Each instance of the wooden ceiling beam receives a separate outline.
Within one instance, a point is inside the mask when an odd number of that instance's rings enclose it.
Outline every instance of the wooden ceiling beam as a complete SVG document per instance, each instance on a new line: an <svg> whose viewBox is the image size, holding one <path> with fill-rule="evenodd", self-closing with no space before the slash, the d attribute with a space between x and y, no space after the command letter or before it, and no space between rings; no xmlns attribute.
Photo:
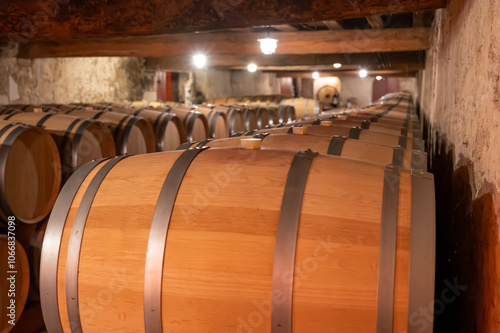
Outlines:
<svg viewBox="0 0 500 333"><path fill-rule="evenodd" d="M379 75L385 77L416 77L419 71L413 71L409 72L403 71L380 70L376 71L371 71L368 73L368 77L375 77ZM309 78L311 78L311 72L291 71L281 71L283 72L268 71L271 73L276 73L277 78L284 77ZM359 71L343 71L341 72L333 71L331 72L321 72L319 77L329 77L333 76L340 77L359 77Z"/></svg>
<svg viewBox="0 0 500 333"><path fill-rule="evenodd" d="M262 54L257 40L266 37L267 33L252 33L220 32L218 33L178 34L137 37L124 37L89 39L75 39L60 41L34 42L20 45L18 57L27 58L96 56L127 56L150 57L173 56L189 56L197 52L202 52L208 55L255 55ZM317 54L387 52L425 50L429 48L430 28L406 28L405 29L361 30L285 32L274 32L270 35L279 40L276 54Z"/></svg>
<svg viewBox="0 0 500 333"><path fill-rule="evenodd" d="M110 0L78 1L2 0L0 6L0 40L23 42L38 40L53 40L98 37L156 35L160 34L218 30L263 25L286 24L296 24L312 22L353 18L379 14L404 13L435 9L446 7L446 0L349 0L292 0L286 1L278 0L256 1L230 0L204 1L187 0L183 1L171 0L130 0L126 1Z"/></svg>
<svg viewBox="0 0 500 333"><path fill-rule="evenodd" d="M317 71L320 73L342 73L348 71L358 71L361 69L365 69L369 71L389 71L410 72L414 72L423 69L423 66L419 64L406 64L404 65L391 66L390 68L382 68L376 65L369 65L365 66L355 65L344 65L341 70L335 70L330 66L325 65L315 66L258 66L258 71L271 71L275 72L288 71L305 71L310 72ZM238 70L247 70L247 66L236 66L232 67L216 67L217 69Z"/></svg>
<svg viewBox="0 0 500 333"><path fill-rule="evenodd" d="M207 66L225 69L239 68L244 68L251 62L255 63L260 67L304 66L319 68L323 66L331 70L334 63L341 63L343 69L347 66L361 66L365 67L370 66L383 66L390 69L399 66L416 66L420 69L425 66L424 61L413 52L392 52L390 53L384 53L384 58L387 58L388 65L382 64L376 53L361 53L345 55L343 54L318 54L296 55L232 55L209 55L207 58ZM169 57L147 58L146 63L150 68L169 71L184 70L193 70L193 65L190 57L182 56L171 56Z"/></svg>

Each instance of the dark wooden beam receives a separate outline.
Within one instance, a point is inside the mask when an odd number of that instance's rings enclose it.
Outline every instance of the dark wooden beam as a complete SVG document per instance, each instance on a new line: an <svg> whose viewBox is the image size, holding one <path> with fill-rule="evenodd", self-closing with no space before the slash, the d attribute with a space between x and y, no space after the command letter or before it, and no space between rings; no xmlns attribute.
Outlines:
<svg viewBox="0 0 500 333"><path fill-rule="evenodd" d="M410 72L415 72L419 70L423 69L424 66L417 64L407 64L401 65L392 66L389 68L382 68L377 65L367 65L363 66L359 65L346 65L342 66L342 70L334 70L332 66L325 65L315 66L258 66L258 71L271 71L275 72L292 71L303 71L312 72L317 71L321 73L323 72L330 73L343 73L347 71L358 71L361 69L365 69L369 71L387 71ZM247 70L247 66L236 66L234 67L230 67L218 68L218 69L241 70Z"/></svg>
<svg viewBox="0 0 500 333"><path fill-rule="evenodd" d="M20 45L19 56L25 58L96 56L129 56L150 57L173 56L189 56L196 52L201 52L211 55L255 55L262 54L259 44L258 39L266 37L266 33L237 33L233 32L225 33L176 34L154 36L89 39L76 39L61 41L36 42ZM386 52L424 50L429 48L430 28L408 28L406 29L360 30L285 32L275 32L270 35L279 40L276 54L316 54Z"/></svg>
<svg viewBox="0 0 500 333"><path fill-rule="evenodd" d="M243 67L252 62L258 64L258 66L331 66L335 63L341 63L344 67L349 65L358 66L382 66L389 69L395 66L403 66L407 64L419 66L421 69L425 64L424 56L419 53L411 52L393 52L389 53L384 53L384 58L388 64L382 63L379 56L375 53L337 54L317 54L295 55L265 55L261 54L257 55L209 55L207 58L207 66L220 68ZM147 58L146 61L147 65L154 69L167 70L186 69L191 70L193 67L191 58L183 56L169 56L171 57Z"/></svg>
<svg viewBox="0 0 500 333"><path fill-rule="evenodd" d="M416 77L418 71L403 71L381 70L371 71L368 73L368 77L375 77L379 75L385 77ZM268 71L271 73L276 73L277 77L287 77L308 78L312 78L312 72L294 71L282 72ZM359 77L359 71L334 71L328 72L320 72L320 77L329 77L333 76L342 77Z"/></svg>
<svg viewBox="0 0 500 333"><path fill-rule="evenodd" d="M446 7L446 0L352 0L348 1L342 0L277 0L255 1L231 0L202 1L198 0L130 0L126 1L112 0L95 0L91 1L79 0L3 0L0 4L0 40L8 40L22 42L37 40L52 40L88 37L132 36L228 29L261 25L292 24L332 20L338 20L386 13L405 13Z"/></svg>

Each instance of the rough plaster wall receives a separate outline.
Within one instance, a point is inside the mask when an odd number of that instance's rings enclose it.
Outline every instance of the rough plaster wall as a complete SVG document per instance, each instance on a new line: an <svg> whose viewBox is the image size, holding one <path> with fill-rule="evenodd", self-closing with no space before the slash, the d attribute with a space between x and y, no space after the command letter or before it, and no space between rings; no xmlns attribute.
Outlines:
<svg viewBox="0 0 500 333"><path fill-rule="evenodd" d="M438 251L436 296L440 290L440 279L458 279L460 284L466 285L468 289L452 303L448 305L441 317L449 317L449 322L442 321L442 327L448 326L449 331L455 331L449 324L460 323L456 328L463 332L500 332L499 290L500 282L500 253L498 227L498 189L500 178L500 0L456 0L448 2L448 7L437 12L434 23L423 82L422 109L428 126L431 157L431 169L436 170L437 226Z"/></svg>
<svg viewBox="0 0 500 333"><path fill-rule="evenodd" d="M500 121L500 1L494 0L470 1L451 1L448 9L439 11L436 18L433 37L433 47L427 59L426 84L427 89L424 107L431 123L448 136L449 141L455 144L456 157L461 155L474 161L478 174L476 186L478 191L486 179L498 185L500 181L500 151L498 147L500 136L498 128Z"/></svg>
<svg viewBox="0 0 500 333"><path fill-rule="evenodd" d="M279 94L279 82L275 74L258 72L251 73L247 71L231 71L231 78L232 96L264 95Z"/></svg>
<svg viewBox="0 0 500 333"><path fill-rule="evenodd" d="M55 58L28 60L16 58L17 48L7 46L0 49L0 103L4 104L11 103L39 104L46 103L95 102L107 101L112 102L126 100L140 100L152 90L156 94L154 83L154 73L147 71L142 58L114 57L68 58Z"/></svg>
<svg viewBox="0 0 500 333"><path fill-rule="evenodd" d="M405 91L410 92L413 96L414 100L417 100L418 94L418 79L415 77L400 77L399 79L400 87L400 91Z"/></svg>
<svg viewBox="0 0 500 333"><path fill-rule="evenodd" d="M279 82L275 74L263 73L259 72L251 73L247 71L232 71L212 69L203 69L194 71L197 92L201 92L205 99L224 97L243 96L264 95L279 94ZM179 101L184 101L184 86L188 79L188 73L179 73Z"/></svg>
<svg viewBox="0 0 500 333"><path fill-rule="evenodd" d="M345 77L341 79L340 101L344 106L349 98L356 98L359 106L364 106L372 102L372 96L373 84L374 78Z"/></svg>

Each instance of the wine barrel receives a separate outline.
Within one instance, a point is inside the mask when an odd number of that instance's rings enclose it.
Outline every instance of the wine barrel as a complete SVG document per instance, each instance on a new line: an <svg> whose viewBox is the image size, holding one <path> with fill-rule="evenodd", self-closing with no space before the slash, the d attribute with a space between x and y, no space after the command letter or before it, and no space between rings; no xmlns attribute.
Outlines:
<svg viewBox="0 0 500 333"><path fill-rule="evenodd" d="M259 129L263 129L269 126L274 124L273 114L275 110L262 107L258 107L256 108L257 120L257 125Z"/></svg>
<svg viewBox="0 0 500 333"><path fill-rule="evenodd" d="M70 332L70 322L73 330L82 332L111 331L126 333L154 330L161 327L166 332L236 332L251 329L255 332L319 332L340 332L415 331L413 317L420 307L431 313L434 294L434 250L435 246L434 191L432 175L303 151L297 152L282 150L208 149L204 148L117 158L87 165L79 170L63 190L49 221L42 250L41 279L41 299L44 318L49 332ZM94 306L97 299L103 306L97 312ZM357 205L353 210L349 200ZM146 164L149 172L142 172Z"/></svg>
<svg viewBox="0 0 500 333"><path fill-rule="evenodd" d="M232 106L210 105L206 105L213 110L225 113L227 118L228 126L228 135L230 136L238 132L245 130L243 115L240 108L237 106Z"/></svg>
<svg viewBox="0 0 500 333"><path fill-rule="evenodd" d="M2 266L0 272L0 302L1 306L0 311L0 332L5 333L10 332L18 321L23 311L27 298L29 287L29 266L27 258L22 246L16 241L14 236L10 237L6 235L0 235L0 258L2 258ZM11 228L12 232L15 233L15 228ZM14 266L9 266L11 262Z"/></svg>
<svg viewBox="0 0 500 333"><path fill-rule="evenodd" d="M410 126L406 127L402 125L394 125L368 121L363 119L354 119L352 118L348 120L343 118L337 118L331 120L333 126L348 127L346 128L358 127L372 131L377 132L385 133L393 135L405 135L409 137L413 137L413 127ZM301 123L304 124L312 124L315 120L307 120Z"/></svg>
<svg viewBox="0 0 500 333"><path fill-rule="evenodd" d="M167 100L164 104L166 105L164 106L175 107L182 106L183 104L178 102L168 101Z"/></svg>
<svg viewBox="0 0 500 333"><path fill-rule="evenodd" d="M376 143L377 144L386 145L392 147L399 145L406 149L424 150L424 145L422 140L417 138L409 138L405 136L398 136L385 133L376 132L359 128L352 128L336 126L306 125L308 134L317 135L324 135L329 136L338 135L347 137L353 139ZM266 133L266 132L275 134L278 133L287 133L290 129L290 127L283 126L256 131L252 131L245 133L240 133L239 136L244 136L250 134Z"/></svg>
<svg viewBox="0 0 500 333"><path fill-rule="evenodd" d="M285 149L295 151L303 149L311 149L320 153L345 157L367 162L375 163L384 165L393 163L404 169L427 169L427 157L425 152L421 151L413 151L405 149L400 146L391 147L364 141L349 139L343 136L336 135L331 137L321 135L295 134L292 133L282 134L261 133L248 136L243 136L209 141L202 144L205 146L219 148L237 148L241 146L241 141L251 138L261 140L261 148ZM189 145L182 145L179 149L195 148L199 143L194 142Z"/></svg>
<svg viewBox="0 0 500 333"><path fill-rule="evenodd" d="M303 98L293 98L289 99L285 99L281 101L281 105L289 105L295 107L295 119L301 119L308 116L313 116L319 114L320 110L320 104L318 100Z"/></svg>
<svg viewBox="0 0 500 333"><path fill-rule="evenodd" d="M44 235L47 226L48 218L38 224L24 224L16 226L16 238L25 250L28 259L30 270L30 286L28 296L28 301L39 302L40 300L40 291L39 286L40 276L39 278L40 268L41 252Z"/></svg>
<svg viewBox="0 0 500 333"><path fill-rule="evenodd" d="M91 108L92 110L105 111L111 111L112 109L112 105L109 103L72 103L72 105L77 105L81 106L85 109Z"/></svg>
<svg viewBox="0 0 500 333"><path fill-rule="evenodd" d="M58 148L61 167L61 177L63 184L77 168L89 161L100 158L107 157L112 157L116 155L115 145L110 130L102 123L91 120L84 120L73 116L62 114L30 113L19 113L6 116L0 116L0 119L22 123L41 127L52 136Z"/></svg>
<svg viewBox="0 0 500 333"><path fill-rule="evenodd" d="M155 135L152 127L146 119L129 115L125 115L120 113L112 112L89 110L74 110L67 113L69 115L97 120L107 125L113 134L117 155L128 154L141 154L155 152L156 148L155 141Z"/></svg>
<svg viewBox="0 0 500 333"><path fill-rule="evenodd" d="M153 127L156 139L156 151L160 151L175 150L178 146L186 141L186 134L182 120L173 113L169 113L146 109L121 108L117 109L113 109L114 112L123 113L142 117L148 120Z"/></svg>
<svg viewBox="0 0 500 333"><path fill-rule="evenodd" d="M10 115L8 114L18 113L22 111L18 108L14 107L0 107L0 115Z"/></svg>
<svg viewBox="0 0 500 333"><path fill-rule="evenodd" d="M280 123L284 123L293 122L296 118L295 109L293 106L287 105L280 105L278 108L278 113L279 121Z"/></svg>
<svg viewBox="0 0 500 333"><path fill-rule="evenodd" d="M238 98L231 97L227 97L225 98L219 98L207 99L206 103L208 104L217 105L229 105L234 104L238 102Z"/></svg>
<svg viewBox="0 0 500 333"><path fill-rule="evenodd" d="M27 302L21 316L12 330L11 333L46 333L46 331L42 313L41 306L39 302Z"/></svg>
<svg viewBox="0 0 500 333"><path fill-rule="evenodd" d="M245 126L245 130L249 131L254 130L259 128L256 109L252 107L247 107L241 106L241 109Z"/></svg>
<svg viewBox="0 0 500 333"><path fill-rule="evenodd" d="M210 137L209 125L206 116L199 112L191 111L192 108L184 106L179 106L172 108L152 108L155 110L166 112L171 112L175 114L180 117L183 121L184 126L186 131L186 138L188 142L192 141L209 139Z"/></svg>
<svg viewBox="0 0 500 333"><path fill-rule="evenodd" d="M61 180L61 170L57 147L50 135L40 128L0 121L0 217L3 221L7 221L9 216L15 216L20 222L29 223L37 223L46 217L52 208L60 188Z"/></svg>
<svg viewBox="0 0 500 333"><path fill-rule="evenodd" d="M58 112L63 113L68 113L75 110L83 110L86 108L80 105L64 104L44 104L43 107L45 113L45 109L49 108L53 108L57 110Z"/></svg>
<svg viewBox="0 0 500 333"><path fill-rule="evenodd" d="M220 111L215 110L209 107L201 106L197 106L194 110L203 114L207 117L208 125L209 123L209 128L210 138L216 139L223 138L227 138L229 134L227 118L226 114Z"/></svg>

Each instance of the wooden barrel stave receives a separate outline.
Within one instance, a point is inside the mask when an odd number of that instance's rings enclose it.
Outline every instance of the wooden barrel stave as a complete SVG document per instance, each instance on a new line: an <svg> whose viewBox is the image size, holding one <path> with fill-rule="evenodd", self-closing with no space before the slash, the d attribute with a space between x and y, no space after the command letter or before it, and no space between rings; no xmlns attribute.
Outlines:
<svg viewBox="0 0 500 333"><path fill-rule="evenodd" d="M163 108L150 108L153 110L164 112L170 112L175 114L181 118L183 122L185 128L186 134L186 138L187 142L199 140L204 140L210 138L209 124L206 117L201 113L192 111L193 108L182 105L176 107L170 108L171 107Z"/></svg>
<svg viewBox="0 0 500 333"><path fill-rule="evenodd" d="M203 114L207 117L207 121L209 125L210 138L214 139L227 138L229 133L227 117L225 113L222 112L210 107L198 106L194 110Z"/></svg>
<svg viewBox="0 0 500 333"><path fill-rule="evenodd" d="M4 263L0 272L0 290L2 291L0 297L1 302L0 317L0 332L5 333L10 332L15 326L8 322L13 319L14 325L18 322L24 308L28 294L30 274L29 269L29 264L24 250L19 242L15 241L15 237L10 238L6 235L0 235L0 257ZM9 269L7 264L11 249L9 242L13 242L15 261L13 269ZM15 282L14 295L11 294L11 287L10 280L6 280L15 274ZM14 310L13 310L15 317L8 317L11 313L7 307L11 305L11 299L15 300ZM16 273L9 272L14 270Z"/></svg>
<svg viewBox="0 0 500 333"><path fill-rule="evenodd" d="M58 147L61 166L62 178L63 184L75 170L85 163L94 159L115 156L116 152L113 136L107 126L98 121L84 120L74 116L62 114L28 113L18 113L6 116L0 116L1 119L23 123L35 126L43 126L44 130L50 134Z"/></svg>
<svg viewBox="0 0 500 333"><path fill-rule="evenodd" d="M242 136L209 141L204 145L213 148L237 148L241 146L241 140L252 138L257 138L262 140L261 145L261 149L284 149L294 151L309 149L323 154L336 155L361 161L385 165L393 163L395 156L401 159L400 167L407 170L414 168L415 164L426 167L426 157L419 161L414 161L412 166L412 158L416 159L421 157L421 155L413 157L411 150L405 149L400 150L400 146L392 147L378 144L370 142L339 137L339 136L330 137L321 135L299 134L272 134L266 133L266 135L258 134L247 136ZM340 155L332 147L333 141L341 138ZM194 148L199 144L196 142L189 146L183 146L183 149Z"/></svg>
<svg viewBox="0 0 500 333"><path fill-rule="evenodd" d="M128 154L141 154L154 152L156 150L155 141L155 137L153 129L149 122L144 118L113 112L90 110L74 110L67 113L69 115L97 120L107 125L113 134L117 155Z"/></svg>
<svg viewBox="0 0 500 333"><path fill-rule="evenodd" d="M200 153L189 167L177 195L169 229L163 269L162 311L163 329L167 331L179 330L193 332L238 330L259 307L269 308L269 314L265 312L256 331L270 331L273 262L277 228L287 176L295 153L276 150L251 151L236 149L210 149ZM292 323L294 332L323 332L327 331L358 332L375 331L377 311L377 290L381 216L383 199L384 167L330 156L317 156L312 163L304 193L298 233ZM145 255L158 194L170 168L180 156L181 152L126 157L111 169L100 186L86 220L78 270L78 287L82 332L99 331L135 332L144 330L144 317L140 309L143 301ZM413 201L411 195L412 175L401 169L399 179L399 199L395 278L394 329L401 332L407 329L409 289L410 217ZM59 311L65 332L69 332L69 320L66 311L66 256L71 228L79 204L92 179L103 166L98 166L82 183L66 220L59 259L58 282ZM103 288L111 296L101 311L92 310L92 301ZM218 195L203 197L206 185L218 182ZM364 203L353 210L345 202L350 198ZM215 175L206 170L226 170L228 174ZM136 177L145 164L151 167L148 172ZM55 308L48 308L42 299L45 317ZM325 187L325 178L336 185ZM59 219L53 216L48 227ZM310 266L312 258L316 259L314 266ZM124 257L122 248L130 255Z"/></svg>
<svg viewBox="0 0 500 333"><path fill-rule="evenodd" d="M139 116L148 120L152 126L156 137L156 151L162 151L175 150L178 146L186 141L186 134L182 120L173 113L168 113L150 109L118 108L120 109L113 109L113 112L123 113L136 116Z"/></svg>
<svg viewBox="0 0 500 333"><path fill-rule="evenodd" d="M10 123L5 121L0 121L0 217L6 222L9 216L15 216L20 222L29 223L36 223L42 220L48 215L57 196L61 182L61 166L57 147L50 135L41 129L36 127Z"/></svg>

